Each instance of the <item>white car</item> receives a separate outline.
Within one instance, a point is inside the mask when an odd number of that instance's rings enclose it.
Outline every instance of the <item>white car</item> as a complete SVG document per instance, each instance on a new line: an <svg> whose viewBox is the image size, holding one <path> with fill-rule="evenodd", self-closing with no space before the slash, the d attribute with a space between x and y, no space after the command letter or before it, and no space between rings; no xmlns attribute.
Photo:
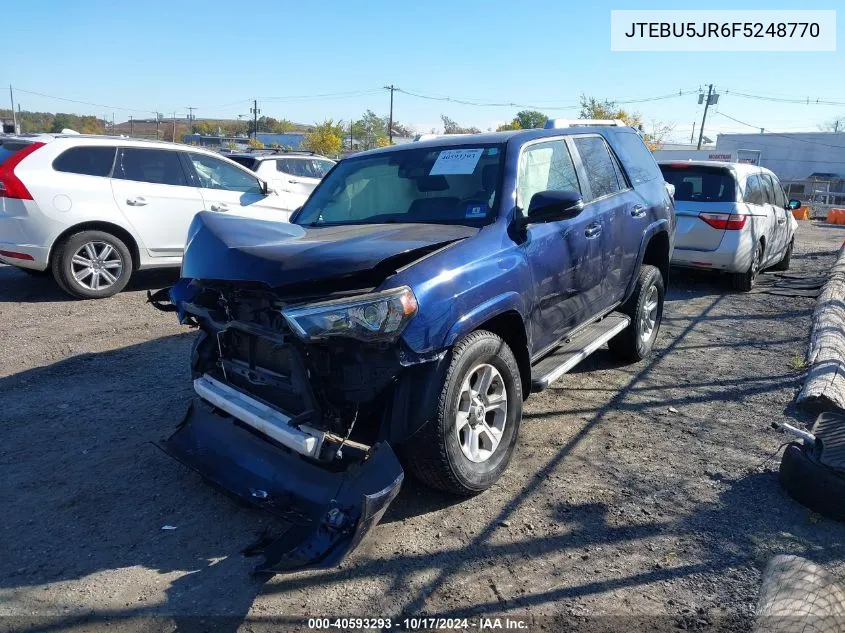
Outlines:
<svg viewBox="0 0 845 633"><path fill-rule="evenodd" d="M288 210L293 211L302 205L321 180L335 164L333 160L308 152L297 152L271 149L229 154L229 158L252 170L275 190Z"/></svg>
<svg viewBox="0 0 845 633"><path fill-rule="evenodd" d="M789 269L797 223L790 210L800 207L798 200L788 200L776 175L768 169L748 164L707 161L666 161L659 164L667 183L673 185L677 223L672 266L717 270L732 273L734 288L745 291L751 290L760 271L770 268L785 270Z"/></svg>
<svg viewBox="0 0 845 633"><path fill-rule="evenodd" d="M50 272L63 290L80 298L109 297L123 289L136 269L180 266L189 226L196 212L207 210L287 221L291 214L269 185L244 167L209 151L171 143L115 137L68 134L41 134L0 137L0 261L33 273Z"/></svg>

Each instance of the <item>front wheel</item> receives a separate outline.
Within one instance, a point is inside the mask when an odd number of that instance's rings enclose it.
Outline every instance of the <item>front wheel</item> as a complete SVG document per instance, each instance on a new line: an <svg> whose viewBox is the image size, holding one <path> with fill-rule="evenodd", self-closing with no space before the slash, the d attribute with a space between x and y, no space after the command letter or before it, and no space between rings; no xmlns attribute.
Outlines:
<svg viewBox="0 0 845 633"><path fill-rule="evenodd" d="M522 388L518 364L508 345L496 334L481 330L470 334L455 345L438 404L436 416L404 447L403 453L410 471L427 485L461 496L474 495L486 489L496 482L507 467L514 449L522 414Z"/></svg>
<svg viewBox="0 0 845 633"><path fill-rule="evenodd" d="M665 286L662 274L657 267L650 265L642 265L633 293L620 309L623 314L627 314L631 319L630 325L608 342L609 350L623 361L636 362L646 358L651 351L661 324L664 304Z"/></svg>

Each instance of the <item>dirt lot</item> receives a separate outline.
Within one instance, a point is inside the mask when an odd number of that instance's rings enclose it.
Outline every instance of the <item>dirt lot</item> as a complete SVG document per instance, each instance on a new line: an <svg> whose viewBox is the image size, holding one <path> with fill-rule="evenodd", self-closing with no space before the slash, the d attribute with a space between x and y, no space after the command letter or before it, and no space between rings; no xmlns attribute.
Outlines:
<svg viewBox="0 0 845 633"><path fill-rule="evenodd" d="M237 505L152 446L179 421L190 392L187 358L192 335L144 303L144 289L167 285L174 279L166 274L143 275L131 290L107 301L67 301L48 279L34 279L10 267L0 267L0 616L0 628L92 629L88 616L112 619L111 630L255 630L270 622L280 631L306 616L467 616L472 629L480 616L505 615L528 622L531 630L614 628L654 627L735 630L747 628L764 563L777 552L798 553L845 576L845 527L812 514L789 499L778 486L774 452L785 438L768 428L771 420L810 419L790 406L802 376L801 365L814 299L731 292L723 281L706 275L674 274L656 355L638 365L618 366L604 350L548 390L529 399L516 457L504 479L484 495L458 502L409 481L380 526L339 569L279 576L265 583L248 575L254 561L239 554L269 523L263 513ZM830 267L845 230L802 223L792 271L821 274Z"/></svg>

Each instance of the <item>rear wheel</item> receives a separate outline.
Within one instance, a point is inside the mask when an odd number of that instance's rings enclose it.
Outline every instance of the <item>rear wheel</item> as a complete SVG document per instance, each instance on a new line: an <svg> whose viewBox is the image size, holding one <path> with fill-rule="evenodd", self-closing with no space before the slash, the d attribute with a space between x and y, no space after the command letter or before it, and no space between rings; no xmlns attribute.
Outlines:
<svg viewBox="0 0 845 633"><path fill-rule="evenodd" d="M620 309L623 314L627 314L631 319L631 324L607 343L612 354L625 361L636 362L645 358L650 353L659 330L663 311L665 288L662 274L656 266L642 265L634 291Z"/></svg>
<svg viewBox="0 0 845 633"><path fill-rule="evenodd" d="M763 261L764 247L761 240L756 246L752 257L752 261L747 271L740 273L734 273L733 278L733 285L736 290L747 292L753 289Z"/></svg>
<svg viewBox="0 0 845 633"><path fill-rule="evenodd" d="M783 257L779 263L772 267L772 270L784 271L789 270L794 243L794 237L788 245Z"/></svg>
<svg viewBox="0 0 845 633"><path fill-rule="evenodd" d="M479 493L494 484L506 469L514 449L522 414L522 388L518 365L510 348L499 336L487 331L475 331L455 345L439 401L435 419L429 421L403 450L408 467L424 483L457 495L467 496Z"/></svg>
<svg viewBox="0 0 845 633"><path fill-rule="evenodd" d="M105 298L120 292L127 284L132 273L132 260L128 249L122 240L111 234L101 231L82 231L71 236L58 246L52 260L52 273L59 286L71 295L82 298Z"/></svg>

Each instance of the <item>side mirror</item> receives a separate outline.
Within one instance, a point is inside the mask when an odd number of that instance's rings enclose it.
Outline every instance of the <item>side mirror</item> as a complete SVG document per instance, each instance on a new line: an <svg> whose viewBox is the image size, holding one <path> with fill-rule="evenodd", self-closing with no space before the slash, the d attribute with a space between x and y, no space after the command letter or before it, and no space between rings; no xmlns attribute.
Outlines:
<svg viewBox="0 0 845 633"><path fill-rule="evenodd" d="M570 219L575 217L583 210L584 205L581 193L573 191L543 191L534 194L530 201L526 220L526 224L550 222Z"/></svg>
<svg viewBox="0 0 845 633"><path fill-rule="evenodd" d="M261 193L266 196L267 195L275 194L277 192L272 188L271 188L267 182L259 179Z"/></svg>
<svg viewBox="0 0 845 633"><path fill-rule="evenodd" d="M790 199L788 202L787 208L790 210L794 210L800 208L802 203L798 200L794 199Z"/></svg>

